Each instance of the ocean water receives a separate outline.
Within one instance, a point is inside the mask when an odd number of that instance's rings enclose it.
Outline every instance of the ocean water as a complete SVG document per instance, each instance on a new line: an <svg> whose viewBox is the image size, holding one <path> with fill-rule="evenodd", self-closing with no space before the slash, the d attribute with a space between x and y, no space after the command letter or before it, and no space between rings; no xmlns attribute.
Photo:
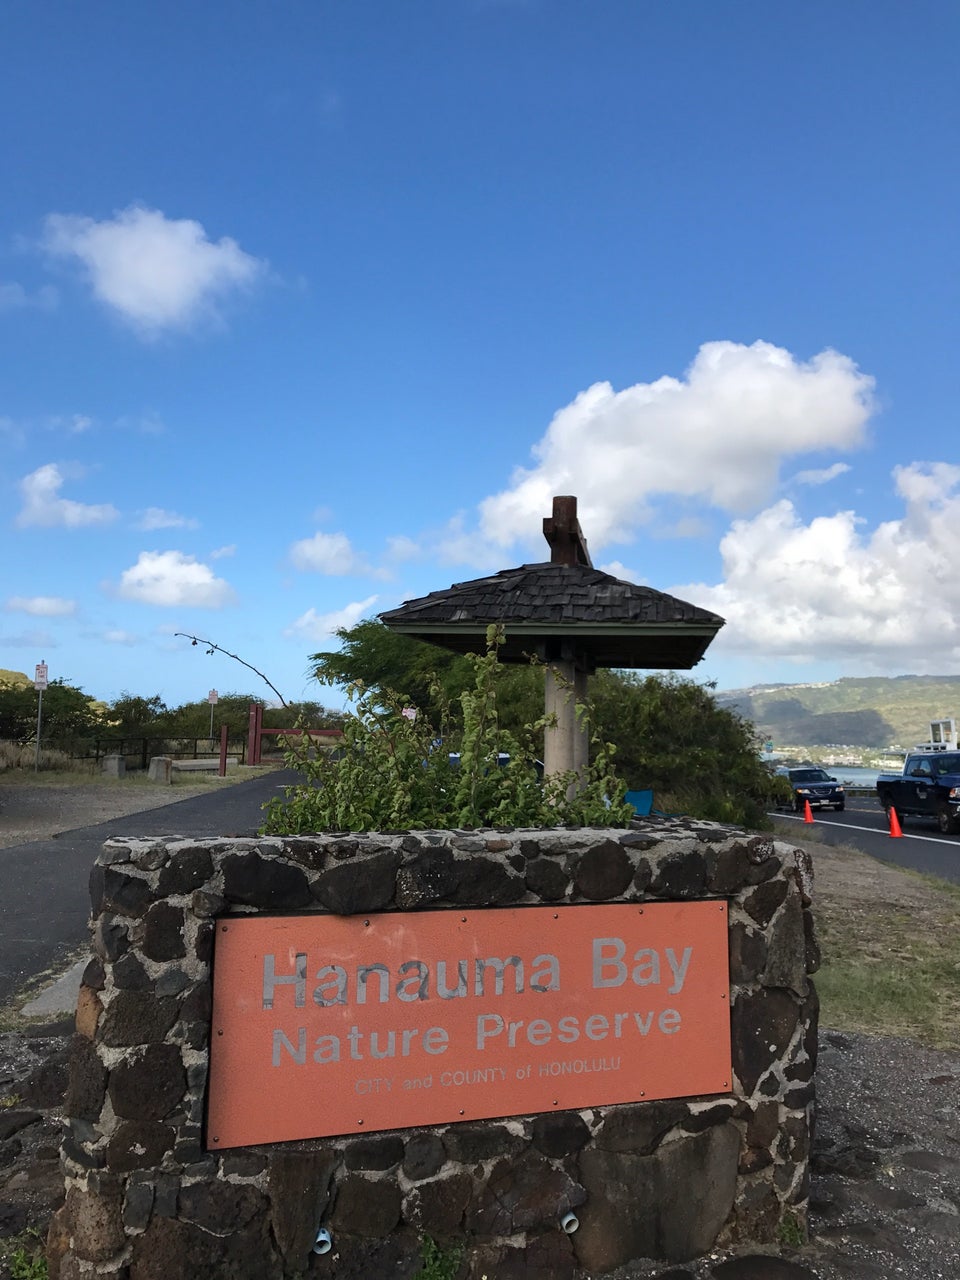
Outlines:
<svg viewBox="0 0 960 1280"><path fill-rule="evenodd" d="M899 772L899 769L879 770L875 768L867 768L839 765L835 766L823 765L829 775L836 778L840 782L858 787L874 787L878 776L880 772Z"/></svg>
<svg viewBox="0 0 960 1280"><path fill-rule="evenodd" d="M866 787L873 788L880 773L900 774L902 765L891 761L890 765L881 769L852 766L823 764L812 755L809 759L804 762L824 769L828 775L843 783L860 788Z"/></svg>

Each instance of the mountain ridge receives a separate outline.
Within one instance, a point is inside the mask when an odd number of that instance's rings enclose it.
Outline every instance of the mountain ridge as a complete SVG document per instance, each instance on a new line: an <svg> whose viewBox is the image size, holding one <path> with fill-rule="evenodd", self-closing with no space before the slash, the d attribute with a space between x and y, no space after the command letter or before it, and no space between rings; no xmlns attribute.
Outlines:
<svg viewBox="0 0 960 1280"><path fill-rule="evenodd" d="M719 705L736 711L755 724L761 736L779 746L850 746L882 750L907 748L928 738L931 720L953 718L960 719L960 675L908 675L844 677L829 682L793 683L770 683L721 691L714 695Z"/></svg>

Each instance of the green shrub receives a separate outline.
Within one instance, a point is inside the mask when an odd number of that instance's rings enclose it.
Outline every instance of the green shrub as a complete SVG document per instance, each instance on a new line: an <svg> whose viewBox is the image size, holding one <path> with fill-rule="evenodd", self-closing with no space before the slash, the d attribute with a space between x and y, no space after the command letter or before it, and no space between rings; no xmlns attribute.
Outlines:
<svg viewBox="0 0 960 1280"><path fill-rule="evenodd" d="M540 779L533 745L544 728L543 720L524 726L518 735L502 728L497 701L505 674L497 654L503 631L489 628L487 654L469 656L475 680L458 698L462 714L458 728L439 687L431 690L441 711L436 725L422 715L408 718L401 698L385 689L370 691L355 683L347 689L355 711L344 720L342 750L334 755L312 751L306 735L286 753L287 762L301 772L308 781L285 789L286 798L269 801L264 831L273 835L331 830L364 830L576 824L607 825L628 821L633 811L621 801L626 789L613 768L613 749L592 731L589 708L578 705L576 714L585 719L591 740L591 760L585 777L579 780L573 773ZM451 766L450 752L459 752L459 767Z"/></svg>
<svg viewBox="0 0 960 1280"><path fill-rule="evenodd" d="M460 1270L465 1250L463 1243L457 1243L444 1248L429 1236L425 1236L422 1241L421 1250L422 1267L414 1274L414 1280L455 1280Z"/></svg>

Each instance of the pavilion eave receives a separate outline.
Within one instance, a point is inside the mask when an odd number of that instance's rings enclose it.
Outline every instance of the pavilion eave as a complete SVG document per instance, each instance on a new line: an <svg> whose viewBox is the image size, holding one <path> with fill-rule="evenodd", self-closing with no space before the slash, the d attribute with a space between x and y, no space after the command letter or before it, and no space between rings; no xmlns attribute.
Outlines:
<svg viewBox="0 0 960 1280"><path fill-rule="evenodd" d="M527 623L510 620L504 627L504 638L499 650L500 660L507 662L527 662L532 657L544 660L557 655L559 646L591 668L654 669L689 669L700 661L719 628L714 624L678 623L546 623L542 621ZM468 621L427 623L423 621L406 623L391 621L391 630L461 654L485 652L487 631L493 621Z"/></svg>

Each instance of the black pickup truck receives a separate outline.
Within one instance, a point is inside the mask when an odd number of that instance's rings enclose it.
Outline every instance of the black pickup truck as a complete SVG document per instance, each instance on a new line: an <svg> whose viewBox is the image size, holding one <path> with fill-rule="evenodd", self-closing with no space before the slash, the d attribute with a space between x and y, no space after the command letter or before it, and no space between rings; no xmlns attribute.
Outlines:
<svg viewBox="0 0 960 1280"><path fill-rule="evenodd" d="M879 803L888 813L892 807L900 818L907 814L935 818L940 831L945 834L960 834L960 752L927 751L907 755L902 775L882 774L878 777L876 786Z"/></svg>

